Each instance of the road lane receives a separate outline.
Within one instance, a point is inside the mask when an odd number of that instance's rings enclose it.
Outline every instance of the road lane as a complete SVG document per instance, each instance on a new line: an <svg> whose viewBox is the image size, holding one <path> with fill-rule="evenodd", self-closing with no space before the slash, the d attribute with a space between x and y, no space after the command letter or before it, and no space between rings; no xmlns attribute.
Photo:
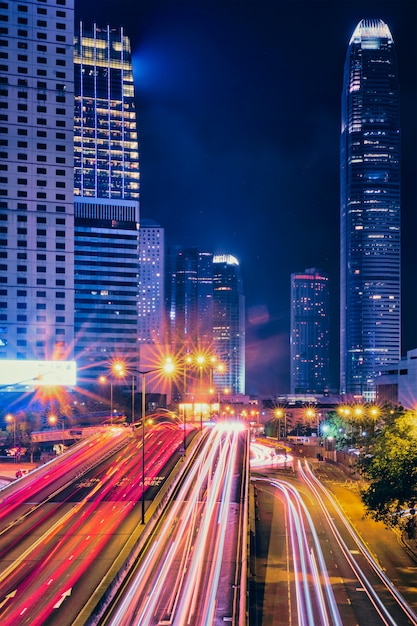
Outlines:
<svg viewBox="0 0 417 626"><path fill-rule="evenodd" d="M240 492L236 487L236 482L241 483L242 463L239 439L243 436L235 428L240 425L235 423L233 428L225 429L223 424L214 428L208 436L204 446L181 486L177 495L161 520L157 530L121 597L105 623L114 626L150 626L154 624L219 624L232 619L233 591L236 551L234 558L227 549L234 543L240 518L238 514L240 503L234 501Z"/></svg>
<svg viewBox="0 0 417 626"><path fill-rule="evenodd" d="M416 624L416 616L409 604L402 599L398 601L396 588L387 591L383 569L377 575L378 563L369 563L373 556L367 553L366 545L361 547L360 538L354 539L356 533L346 521L344 513L338 513L334 505L329 501L324 504L320 500L326 500L325 496L320 497L317 492L319 486L313 482L314 477L307 481L295 462L293 467L304 481L300 483L296 476L289 476L276 461L272 462L269 450L265 451L263 463L260 451L256 449L253 457L255 467L252 472L260 472L263 464L264 473L279 480L280 489L288 480L297 487L310 512L321 546L329 577L340 612L343 624L373 624ZM258 505L252 524L256 526L255 545L258 553L264 558L267 550L272 550L283 568L287 556L281 555L277 551L275 536L277 528L283 535L285 530L283 522L285 510L281 510L274 520L268 521L271 504L267 499L275 498L270 487L274 480L270 478L268 485L256 483L254 500ZM256 561L257 570L253 569L254 579L251 586L252 596L255 600L251 616L251 625L260 626L280 624L300 623L294 620L289 608L289 616L274 610L275 592L268 584L268 575L260 570ZM260 536L270 533L266 548L259 545L258 526L260 531ZM409 557L402 550L398 551L398 544L397 551L400 557ZM264 563L266 572L271 559L269 554L268 563ZM285 591L281 589L282 598L286 597ZM310 622L315 625L315 618ZM285 542L281 538L281 546ZM395 535L390 533L391 539Z"/></svg>
<svg viewBox="0 0 417 626"><path fill-rule="evenodd" d="M72 624L80 607L74 596L74 591L82 595L82 587L78 581L87 573L98 583L103 574L95 571L95 561L118 532L131 511L135 510L142 496L141 465L136 461L141 452L141 440L131 436L127 447L111 459L98 464L93 463L93 468L82 477L62 489L55 491L49 501L36 509L36 518L29 515L9 525L9 530L1 536L2 548L0 555L0 623L4 626L19 624L42 625L56 622L60 626ZM182 432L176 427L156 426L146 434L147 455L146 472L151 482L161 475L161 471L167 460L178 449L183 437ZM23 506L29 507L29 501L25 501L19 487L19 497ZM5 544L9 539L12 552L8 552ZM76 466L69 473L79 475ZM64 470L59 474L55 467L55 474L63 477ZM73 459L78 464L79 458L75 453ZM51 472L47 470L48 480L52 479ZM32 519L36 519L36 524L31 526ZM72 615L68 609L71 605L73 609ZM45 480L42 473L40 480Z"/></svg>

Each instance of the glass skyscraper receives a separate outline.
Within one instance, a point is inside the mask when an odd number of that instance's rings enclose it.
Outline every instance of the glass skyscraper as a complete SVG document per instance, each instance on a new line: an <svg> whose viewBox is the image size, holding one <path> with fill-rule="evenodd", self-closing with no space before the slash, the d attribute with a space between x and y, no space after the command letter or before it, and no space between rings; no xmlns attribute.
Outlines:
<svg viewBox="0 0 417 626"><path fill-rule="evenodd" d="M375 379L382 367L399 361L400 355L400 145L398 81L394 43L389 28L383 21L366 19L358 24L350 40L345 64L342 100L341 155L341 295L340 346L341 374L340 387L341 393L359 395L368 401L375 397Z"/></svg>
<svg viewBox="0 0 417 626"><path fill-rule="evenodd" d="M122 29L100 28L95 24L89 31L80 23L75 38L75 64L74 68L75 88L74 149L75 195L105 198L139 200L139 161L131 52L129 40Z"/></svg>
<svg viewBox="0 0 417 626"><path fill-rule="evenodd" d="M147 219L141 219L139 235L140 272L139 283L140 295L138 303L138 320L139 324L138 337L139 344L161 344L167 341L165 297L165 230L153 220Z"/></svg>
<svg viewBox="0 0 417 626"><path fill-rule="evenodd" d="M234 393L245 394L245 303L239 262L233 255L213 255L213 342L214 352L222 363L226 364L226 372L221 374L213 373L214 384L216 388L227 387Z"/></svg>
<svg viewBox="0 0 417 626"><path fill-rule="evenodd" d="M314 393L323 393L329 390L329 296L328 275L317 269L312 268L291 275L291 319L290 352L291 369L290 374L291 394Z"/></svg>
<svg viewBox="0 0 417 626"><path fill-rule="evenodd" d="M111 360L119 358L134 366L138 364L139 234L139 162L130 42L121 29L100 28L95 25L87 31L81 22L75 37L74 75L75 79L74 163L75 181L75 225L74 264L76 356L81 380L94 380L108 368Z"/></svg>

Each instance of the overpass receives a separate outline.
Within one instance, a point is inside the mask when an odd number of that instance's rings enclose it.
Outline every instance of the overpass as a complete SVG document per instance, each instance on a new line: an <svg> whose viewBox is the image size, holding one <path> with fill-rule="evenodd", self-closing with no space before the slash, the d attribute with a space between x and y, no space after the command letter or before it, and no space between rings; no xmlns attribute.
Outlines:
<svg viewBox="0 0 417 626"><path fill-rule="evenodd" d="M49 442L53 443L72 442L80 440L102 431L107 427L100 426L95 427L87 427L83 428L77 427L73 427L69 428L37 431L32 431L31 436L32 443L45 443Z"/></svg>

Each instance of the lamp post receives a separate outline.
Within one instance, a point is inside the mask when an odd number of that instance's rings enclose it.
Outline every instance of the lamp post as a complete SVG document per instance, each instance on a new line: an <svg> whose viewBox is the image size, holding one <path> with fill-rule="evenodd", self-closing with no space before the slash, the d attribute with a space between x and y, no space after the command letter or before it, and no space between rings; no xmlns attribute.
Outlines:
<svg viewBox="0 0 417 626"><path fill-rule="evenodd" d="M278 420L277 439L278 441L280 440L281 426L281 418L283 417L283 413L282 409L276 409L275 414L275 416Z"/></svg>
<svg viewBox="0 0 417 626"><path fill-rule="evenodd" d="M50 425L57 426L58 424L58 419L56 415L52 414L48 416L48 422ZM61 421L62 427L62 444L64 447L64 420L62 417Z"/></svg>
<svg viewBox="0 0 417 626"><path fill-rule="evenodd" d="M110 375L109 379L110 383L110 424L113 425L113 410L114 412L113 405L113 376L120 378L124 377L125 373L125 367L123 363L119 361L112 362L110 369ZM106 376L102 375L98 379L100 384L106 384L107 380Z"/></svg>
<svg viewBox="0 0 417 626"><path fill-rule="evenodd" d="M142 505L142 525L145 521L145 436L146 404L146 375L157 372L165 372L167 375L173 373L175 366L171 358L167 358L165 362L161 367L145 370L140 370L128 367L121 362L115 362L112 366L112 372L119 377L124 377L128 373L132 373L131 393L132 397L132 416L131 423L133 428L135 421L135 373L139 374L141 378L142 406L141 414L142 424L141 428L142 446L142 493L141 497Z"/></svg>
<svg viewBox="0 0 417 626"><path fill-rule="evenodd" d="M196 358L196 362L199 368L200 374L200 426L200 430L202 430L203 415L202 398L202 387L203 367L205 363L206 359L206 358L203 354L199 354Z"/></svg>
<svg viewBox="0 0 417 626"><path fill-rule="evenodd" d="M184 438L185 443L185 435L186 415L186 409L187 387L187 365L190 365L192 362L192 358L190 354L186 354L183 360L183 416ZM185 445L184 448L185 450Z"/></svg>
<svg viewBox="0 0 417 626"><path fill-rule="evenodd" d="M112 365L111 367L111 371L113 375L117 377L122 378L125 376L125 367L123 363L119 361L115 361ZM110 401L111 407L111 426L113 422L113 381L111 378L110 385L110 389L111 403Z"/></svg>
<svg viewBox="0 0 417 626"><path fill-rule="evenodd" d="M306 412L306 415L309 420L313 420L316 416L317 418L317 437L319 437L319 424L320 416L319 412L312 408L308 408Z"/></svg>
<svg viewBox="0 0 417 626"><path fill-rule="evenodd" d="M157 368L149 370L136 370L141 377L142 407L142 425L141 429L142 433L142 506L142 524L145 524L145 430L146 408L146 375L154 372L163 370L167 374L172 374L175 368L173 361L169 357L166 361L162 368Z"/></svg>
<svg viewBox="0 0 417 626"><path fill-rule="evenodd" d="M113 403L113 393L112 382L110 379L110 422L112 425L112 415L113 411L112 407ZM98 379L98 380L101 385L105 385L107 383L107 379L105 375L100 375Z"/></svg>
<svg viewBox="0 0 417 626"><path fill-rule="evenodd" d="M13 442L14 452L14 461L17 462L16 447L16 420L14 416L10 414L5 415L5 420L9 423L13 423Z"/></svg>

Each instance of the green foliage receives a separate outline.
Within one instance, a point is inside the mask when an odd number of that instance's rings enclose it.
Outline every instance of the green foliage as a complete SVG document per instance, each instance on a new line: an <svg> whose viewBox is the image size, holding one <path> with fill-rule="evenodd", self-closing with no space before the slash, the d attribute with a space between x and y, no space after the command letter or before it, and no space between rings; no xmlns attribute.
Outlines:
<svg viewBox="0 0 417 626"><path fill-rule="evenodd" d="M363 473L369 484L362 490L362 498L367 510L367 514L377 520L382 520L387 526L404 525L404 518L398 513L409 508L417 501L417 417L411 412L398 416L396 420L386 425L375 440L372 458L366 460L362 465Z"/></svg>
<svg viewBox="0 0 417 626"><path fill-rule="evenodd" d="M346 421L334 410L327 415L326 420L322 422L320 428L323 439L331 438L334 440L336 449L340 449L347 445L347 442L349 426Z"/></svg>

